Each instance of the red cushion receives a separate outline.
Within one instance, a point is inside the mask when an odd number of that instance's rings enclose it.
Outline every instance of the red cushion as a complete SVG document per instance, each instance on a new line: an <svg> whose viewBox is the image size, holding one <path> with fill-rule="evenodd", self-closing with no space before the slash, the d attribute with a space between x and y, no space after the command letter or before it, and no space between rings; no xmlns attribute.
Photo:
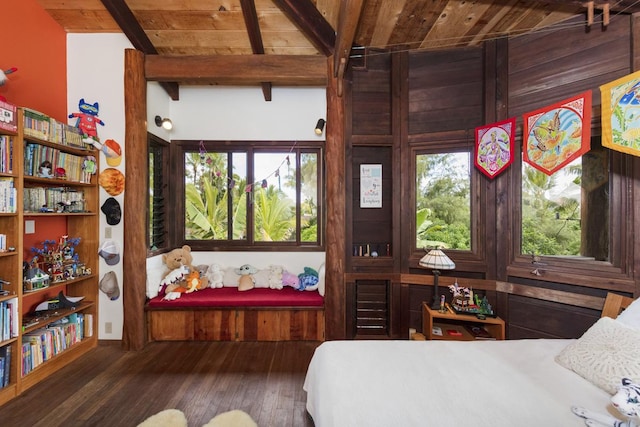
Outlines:
<svg viewBox="0 0 640 427"><path fill-rule="evenodd" d="M172 301L162 300L162 296L158 296L150 300L148 304L149 308L203 307L323 307L323 297L316 291L299 291L287 286L281 290L265 288L256 288L245 291L239 291L234 287L224 287L222 288L209 288L188 294L183 294L177 299Z"/></svg>

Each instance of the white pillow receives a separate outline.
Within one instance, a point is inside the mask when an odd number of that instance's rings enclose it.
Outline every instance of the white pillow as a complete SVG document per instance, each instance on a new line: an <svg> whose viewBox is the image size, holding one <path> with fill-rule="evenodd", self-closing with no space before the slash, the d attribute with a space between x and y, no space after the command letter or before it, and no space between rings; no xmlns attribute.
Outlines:
<svg viewBox="0 0 640 427"><path fill-rule="evenodd" d="M640 381L640 330L634 329L608 317L602 317L584 333L582 337L565 347L554 359L562 366L575 372L584 378L611 394L615 394L624 376L636 382Z"/></svg>
<svg viewBox="0 0 640 427"><path fill-rule="evenodd" d="M618 321L630 327L640 330L640 297L631 303L617 318Z"/></svg>

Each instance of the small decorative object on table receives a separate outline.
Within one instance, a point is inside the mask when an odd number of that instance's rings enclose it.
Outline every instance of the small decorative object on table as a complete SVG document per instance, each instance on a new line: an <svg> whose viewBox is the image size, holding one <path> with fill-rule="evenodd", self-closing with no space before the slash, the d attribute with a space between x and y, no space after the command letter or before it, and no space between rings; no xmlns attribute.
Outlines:
<svg viewBox="0 0 640 427"><path fill-rule="evenodd" d="M481 298L470 288L458 286L457 279L454 284L449 286L452 296L451 306L457 314L467 314L479 316L486 316L495 317L495 314L485 295Z"/></svg>

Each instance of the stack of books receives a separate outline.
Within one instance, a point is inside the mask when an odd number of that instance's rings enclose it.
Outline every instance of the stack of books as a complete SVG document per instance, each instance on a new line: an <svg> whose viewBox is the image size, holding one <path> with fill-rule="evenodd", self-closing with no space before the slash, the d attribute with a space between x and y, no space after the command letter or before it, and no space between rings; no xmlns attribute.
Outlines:
<svg viewBox="0 0 640 427"><path fill-rule="evenodd" d="M27 108L23 108L24 116L24 136L36 138L59 144L83 149L90 148L83 140L83 135L79 128L58 121L38 111Z"/></svg>

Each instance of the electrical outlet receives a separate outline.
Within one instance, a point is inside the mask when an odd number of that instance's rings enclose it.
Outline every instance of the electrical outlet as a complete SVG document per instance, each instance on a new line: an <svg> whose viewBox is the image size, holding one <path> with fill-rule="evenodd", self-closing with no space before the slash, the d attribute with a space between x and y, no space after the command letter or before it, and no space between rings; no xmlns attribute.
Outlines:
<svg viewBox="0 0 640 427"><path fill-rule="evenodd" d="M25 223L25 228L24 230L25 234L34 234L35 232L35 221L33 220L26 220Z"/></svg>
<svg viewBox="0 0 640 427"><path fill-rule="evenodd" d="M413 335L416 333L416 329L414 328L409 328L409 339L412 339Z"/></svg>
<svg viewBox="0 0 640 427"><path fill-rule="evenodd" d="M106 322L105 325L105 333L107 334L111 334L112 332L112 322Z"/></svg>
<svg viewBox="0 0 640 427"><path fill-rule="evenodd" d="M112 237L112 227L105 227L105 238L107 238L107 239Z"/></svg>

